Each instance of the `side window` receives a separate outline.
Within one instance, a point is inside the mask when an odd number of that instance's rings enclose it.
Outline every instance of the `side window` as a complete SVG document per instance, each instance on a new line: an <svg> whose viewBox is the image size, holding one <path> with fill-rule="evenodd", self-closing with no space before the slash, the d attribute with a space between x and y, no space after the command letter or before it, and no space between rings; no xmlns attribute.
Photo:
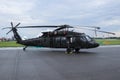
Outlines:
<svg viewBox="0 0 120 80"><path fill-rule="evenodd" d="M61 37L62 42L63 41L66 41L66 37Z"/></svg>

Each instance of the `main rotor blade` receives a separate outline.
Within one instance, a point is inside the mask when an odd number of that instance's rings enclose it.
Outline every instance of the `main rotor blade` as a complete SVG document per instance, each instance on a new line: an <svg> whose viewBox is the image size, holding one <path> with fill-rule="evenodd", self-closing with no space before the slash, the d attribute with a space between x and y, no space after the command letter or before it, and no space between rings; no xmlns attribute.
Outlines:
<svg viewBox="0 0 120 80"><path fill-rule="evenodd" d="M63 29L64 28L72 28L72 26L66 25L60 25L56 26L52 25L49 25L45 26L21 26L17 28L47 28L45 27L50 28L55 28L59 27Z"/></svg>
<svg viewBox="0 0 120 80"><path fill-rule="evenodd" d="M115 35L115 33L104 31L97 31L99 32L111 34Z"/></svg>
<svg viewBox="0 0 120 80"><path fill-rule="evenodd" d="M45 25L41 26L20 26L19 25L21 24L19 22L15 27L16 29L16 27L19 28L58 28L54 30L56 31L64 28L74 28L72 26L66 25L56 25L58 26L51 25L43 26ZM10 29L12 27L7 27L5 28L1 28L4 29ZM11 21L11 26L13 26L13 23ZM18 27L16 26L19 26Z"/></svg>
<svg viewBox="0 0 120 80"><path fill-rule="evenodd" d="M100 27L96 26L76 26L78 27L82 27L85 28L83 27L89 28L100 29Z"/></svg>
<svg viewBox="0 0 120 80"><path fill-rule="evenodd" d="M56 28L60 26L19 26L21 27L16 27L19 28ZM11 27L4 27L6 28L2 28L2 30L7 29L11 29ZM16 24L16 26L17 26L17 25Z"/></svg>
<svg viewBox="0 0 120 80"><path fill-rule="evenodd" d="M83 29L93 31L99 32L106 33L114 35L116 34L112 32L103 31L99 30L94 29L96 30L92 29L85 28L81 27L83 28L79 27L79 29ZM78 28L78 27L77 26L77 28Z"/></svg>
<svg viewBox="0 0 120 80"><path fill-rule="evenodd" d="M65 28L74 28L74 27L67 25L61 25L60 27L54 30L54 31L58 31Z"/></svg>
<svg viewBox="0 0 120 80"><path fill-rule="evenodd" d="M55 28L60 26L21 26L16 28L47 28L45 27L51 28Z"/></svg>
<svg viewBox="0 0 120 80"><path fill-rule="evenodd" d="M19 28L55 28L60 26L19 26L21 27L16 27ZM11 27L4 27L6 28L1 28L4 29L11 29ZM18 26L17 24L16 26Z"/></svg>

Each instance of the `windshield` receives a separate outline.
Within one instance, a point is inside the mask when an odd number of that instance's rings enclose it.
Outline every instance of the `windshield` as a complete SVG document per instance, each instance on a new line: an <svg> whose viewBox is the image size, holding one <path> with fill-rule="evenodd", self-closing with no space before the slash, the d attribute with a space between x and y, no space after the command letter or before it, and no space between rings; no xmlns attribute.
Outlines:
<svg viewBox="0 0 120 80"><path fill-rule="evenodd" d="M87 35L85 36L88 41L92 41L93 39L89 36Z"/></svg>

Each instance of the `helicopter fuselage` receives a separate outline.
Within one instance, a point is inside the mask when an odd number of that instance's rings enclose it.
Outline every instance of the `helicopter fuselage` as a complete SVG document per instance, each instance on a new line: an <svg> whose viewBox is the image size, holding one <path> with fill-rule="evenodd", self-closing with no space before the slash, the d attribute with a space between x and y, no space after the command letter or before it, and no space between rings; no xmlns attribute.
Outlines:
<svg viewBox="0 0 120 80"><path fill-rule="evenodd" d="M34 46L43 47L58 48L68 48L68 46L73 49L77 49L77 48L81 49L88 48L94 48L99 46L99 44L95 42L95 40L90 37L89 36L84 34L85 33L79 33L70 31L65 33L66 32L60 31L62 32L53 32L55 33L51 32L44 32L43 35L37 38L30 39L24 40L23 39L21 43L20 41L21 44L29 46Z"/></svg>

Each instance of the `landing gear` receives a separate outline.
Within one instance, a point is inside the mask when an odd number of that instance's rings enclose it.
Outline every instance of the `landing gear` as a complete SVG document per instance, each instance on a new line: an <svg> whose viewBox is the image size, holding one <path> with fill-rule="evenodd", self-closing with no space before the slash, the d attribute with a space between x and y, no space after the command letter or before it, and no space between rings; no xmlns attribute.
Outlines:
<svg viewBox="0 0 120 80"><path fill-rule="evenodd" d="M79 53L80 48L75 48L75 53Z"/></svg>
<svg viewBox="0 0 120 80"><path fill-rule="evenodd" d="M80 48L74 48L76 49L71 48L67 48L66 51L67 54L78 53L76 54L81 53L79 52Z"/></svg>
<svg viewBox="0 0 120 80"><path fill-rule="evenodd" d="M27 47L26 45L23 49L23 51L25 51Z"/></svg>
<svg viewBox="0 0 120 80"><path fill-rule="evenodd" d="M67 48L66 53L68 54L72 54L73 53L73 49L71 48Z"/></svg>
<svg viewBox="0 0 120 80"><path fill-rule="evenodd" d="M72 38L72 36L68 36L66 37L67 39L67 48L66 53L68 54L72 54L73 53L73 49L71 48L72 46L72 41L73 43Z"/></svg>

